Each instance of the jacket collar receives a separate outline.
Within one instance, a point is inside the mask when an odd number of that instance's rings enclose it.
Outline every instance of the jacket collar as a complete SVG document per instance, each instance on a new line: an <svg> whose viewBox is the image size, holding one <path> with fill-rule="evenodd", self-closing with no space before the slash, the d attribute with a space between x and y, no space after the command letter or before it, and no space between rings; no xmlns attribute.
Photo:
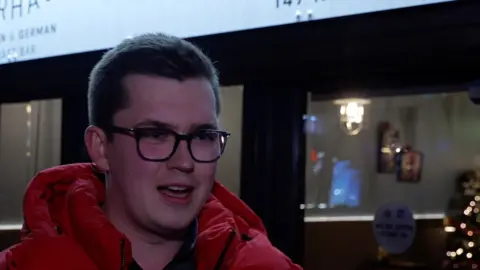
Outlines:
<svg viewBox="0 0 480 270"><path fill-rule="evenodd" d="M62 234L72 238L85 252L100 269L111 270L116 270L129 265L132 261L130 242L109 221L100 207L105 199L105 187L93 165L89 163L82 163L56 167L40 172L29 184L25 193L23 210L25 218L23 237L38 237L47 236L54 237ZM261 220L239 199L216 181L211 195L202 209L198 217L195 256L201 264L197 269L213 269L225 250L232 242L232 236L237 233L248 232L249 228L254 228L261 233L266 233Z"/></svg>

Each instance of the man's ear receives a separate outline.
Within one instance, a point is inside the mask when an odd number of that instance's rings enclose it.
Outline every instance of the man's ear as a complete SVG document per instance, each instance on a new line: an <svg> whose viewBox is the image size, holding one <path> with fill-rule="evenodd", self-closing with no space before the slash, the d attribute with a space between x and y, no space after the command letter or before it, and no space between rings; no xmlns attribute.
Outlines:
<svg viewBox="0 0 480 270"><path fill-rule="evenodd" d="M98 127L92 125L86 128L84 138L86 147L90 158L95 165L98 170L102 172L106 172L109 171L109 165L108 160L106 154L106 149L108 141L107 142L107 137L104 131Z"/></svg>

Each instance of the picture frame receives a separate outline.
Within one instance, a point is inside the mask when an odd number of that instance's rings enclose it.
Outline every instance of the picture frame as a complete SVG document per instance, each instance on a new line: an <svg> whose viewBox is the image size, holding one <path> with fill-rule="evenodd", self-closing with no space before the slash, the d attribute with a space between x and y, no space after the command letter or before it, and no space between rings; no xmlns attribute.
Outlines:
<svg viewBox="0 0 480 270"><path fill-rule="evenodd" d="M405 147L397 156L397 181L401 182L416 183L420 182L422 177L423 164L424 160L424 156L422 152L412 150L412 147Z"/></svg>
<svg viewBox="0 0 480 270"><path fill-rule="evenodd" d="M378 126L378 130L377 139L378 143L377 150L378 155L377 162L377 172L385 174L394 174L396 171L396 156L400 150L400 134L398 130L393 127L389 122L380 122Z"/></svg>

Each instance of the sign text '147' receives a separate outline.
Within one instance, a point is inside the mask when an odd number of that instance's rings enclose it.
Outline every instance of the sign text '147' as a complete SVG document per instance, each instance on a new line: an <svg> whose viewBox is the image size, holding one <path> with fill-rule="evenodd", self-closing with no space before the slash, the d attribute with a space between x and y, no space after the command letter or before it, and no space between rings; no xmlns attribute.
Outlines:
<svg viewBox="0 0 480 270"><path fill-rule="evenodd" d="M303 4L301 3L306 3L311 2L316 3L325 1L327 0L275 0L276 2L276 7L279 8L282 6L297 6Z"/></svg>

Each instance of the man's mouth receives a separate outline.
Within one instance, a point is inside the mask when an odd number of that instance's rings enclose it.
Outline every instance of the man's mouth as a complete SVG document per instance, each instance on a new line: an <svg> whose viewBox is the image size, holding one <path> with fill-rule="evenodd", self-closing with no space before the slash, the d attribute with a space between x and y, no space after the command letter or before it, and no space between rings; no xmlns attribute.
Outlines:
<svg viewBox="0 0 480 270"><path fill-rule="evenodd" d="M171 186L161 186L156 189L159 191L163 198L172 203L179 203L184 204L189 202L191 197L192 192L194 188L189 186L187 186L169 185Z"/></svg>

